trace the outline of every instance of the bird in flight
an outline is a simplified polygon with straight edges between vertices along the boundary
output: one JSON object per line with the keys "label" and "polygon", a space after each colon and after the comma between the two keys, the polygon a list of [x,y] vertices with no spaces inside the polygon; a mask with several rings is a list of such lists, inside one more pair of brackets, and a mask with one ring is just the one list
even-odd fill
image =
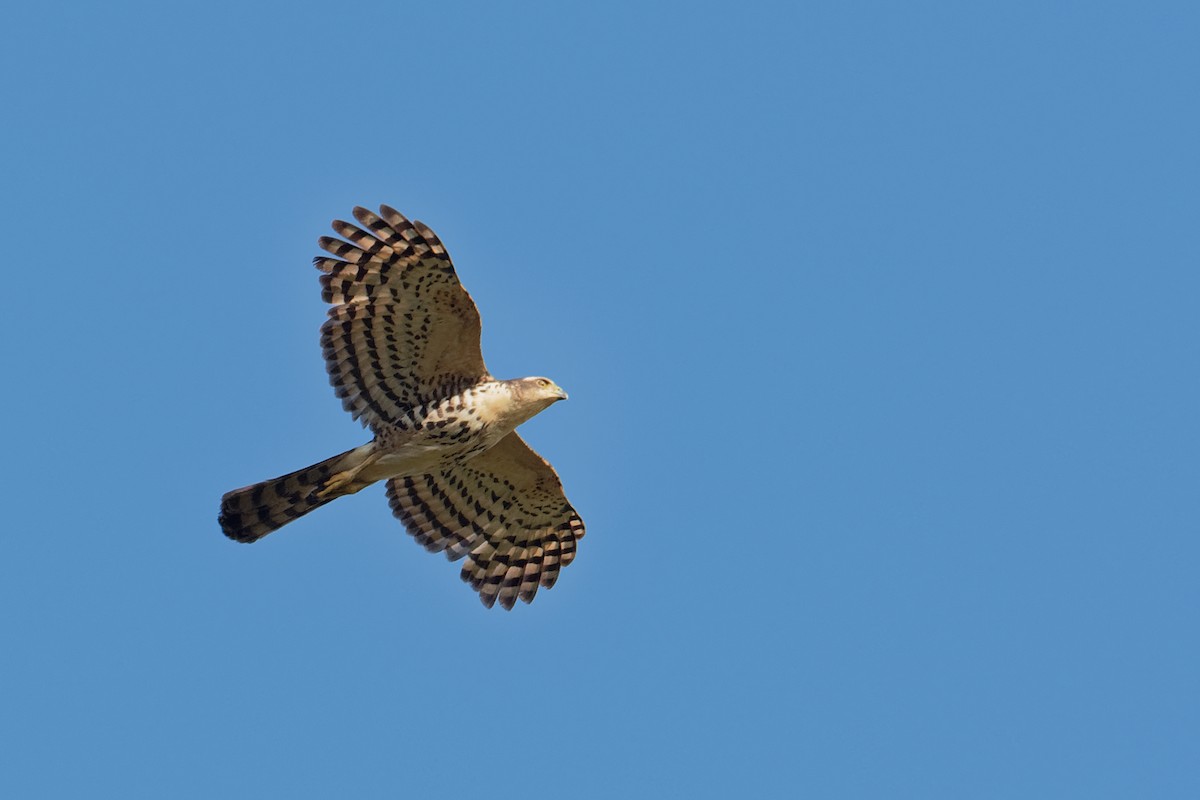
{"label": "bird in flight", "polygon": [[315,258],[325,301],[332,304],[320,335],[331,384],[346,409],[375,435],[371,441],[306,468],[227,493],[222,498],[219,522],[226,537],[249,543],[335,499],[384,480],[391,510],[421,546],[455,560],[465,558],[461,573],[487,607],[512,608],[517,599],[531,603],[539,587],[552,588],[562,567],[572,562],[585,525],[564,494],[558,474],[514,429],[568,394],[544,376],[500,381],[487,372],[481,352],[479,311],[459,280],[445,247],[431,229],[385,205],[376,213],[358,206],[352,211],[358,225],[335,219],[331,227],[342,238],[320,237],[318,245],[330,255]]}

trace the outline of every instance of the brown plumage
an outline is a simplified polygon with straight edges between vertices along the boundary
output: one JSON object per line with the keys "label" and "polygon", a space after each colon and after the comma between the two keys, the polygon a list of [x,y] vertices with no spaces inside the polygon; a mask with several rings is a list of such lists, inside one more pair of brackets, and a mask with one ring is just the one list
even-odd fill
{"label": "brown plumage", "polygon": [[325,300],[333,304],[320,334],[331,382],[346,409],[376,434],[371,442],[297,472],[230,492],[223,497],[219,521],[227,537],[250,543],[332,500],[385,479],[392,510],[419,543],[452,559],[467,558],[460,576],[476,590],[484,604],[511,608],[517,599],[531,602],[539,586],[549,588],[572,558],[585,526],[565,497],[556,472],[515,433],[515,427],[567,395],[546,377],[501,381],[488,374],[479,348],[480,320],[475,305],[460,283],[444,246],[429,228],[383,205],[378,214],[358,207],[353,214],[362,227],[336,220],[332,228],[346,240],[322,237],[318,244],[333,256],[316,258]]}

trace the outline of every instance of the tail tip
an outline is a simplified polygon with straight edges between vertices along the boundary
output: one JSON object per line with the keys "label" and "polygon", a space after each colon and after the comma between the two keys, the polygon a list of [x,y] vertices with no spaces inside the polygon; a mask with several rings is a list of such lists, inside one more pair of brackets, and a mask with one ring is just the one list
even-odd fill
{"label": "tail tip", "polygon": [[242,522],[241,515],[223,507],[218,517],[218,522],[225,536],[232,540],[242,543],[253,543],[262,537],[254,533],[251,528]]}

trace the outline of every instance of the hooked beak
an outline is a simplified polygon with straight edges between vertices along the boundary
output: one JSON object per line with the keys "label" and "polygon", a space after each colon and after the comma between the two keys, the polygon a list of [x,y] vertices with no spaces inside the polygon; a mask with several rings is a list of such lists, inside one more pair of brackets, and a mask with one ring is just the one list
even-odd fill
{"label": "hooked beak", "polygon": [[555,387],[558,398],[564,400],[568,399],[568,394],[560,387],[556,383]]}

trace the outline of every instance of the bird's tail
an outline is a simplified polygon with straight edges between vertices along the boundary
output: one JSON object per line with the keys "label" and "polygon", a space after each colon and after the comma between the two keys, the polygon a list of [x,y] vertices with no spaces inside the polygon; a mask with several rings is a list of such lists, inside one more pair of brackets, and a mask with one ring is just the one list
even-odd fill
{"label": "bird's tail", "polygon": [[222,497],[219,523],[226,536],[240,542],[253,542],[288,523],[341,496],[354,493],[373,482],[359,478],[358,473],[376,459],[374,443],[369,443],[292,473],[229,492]]}

